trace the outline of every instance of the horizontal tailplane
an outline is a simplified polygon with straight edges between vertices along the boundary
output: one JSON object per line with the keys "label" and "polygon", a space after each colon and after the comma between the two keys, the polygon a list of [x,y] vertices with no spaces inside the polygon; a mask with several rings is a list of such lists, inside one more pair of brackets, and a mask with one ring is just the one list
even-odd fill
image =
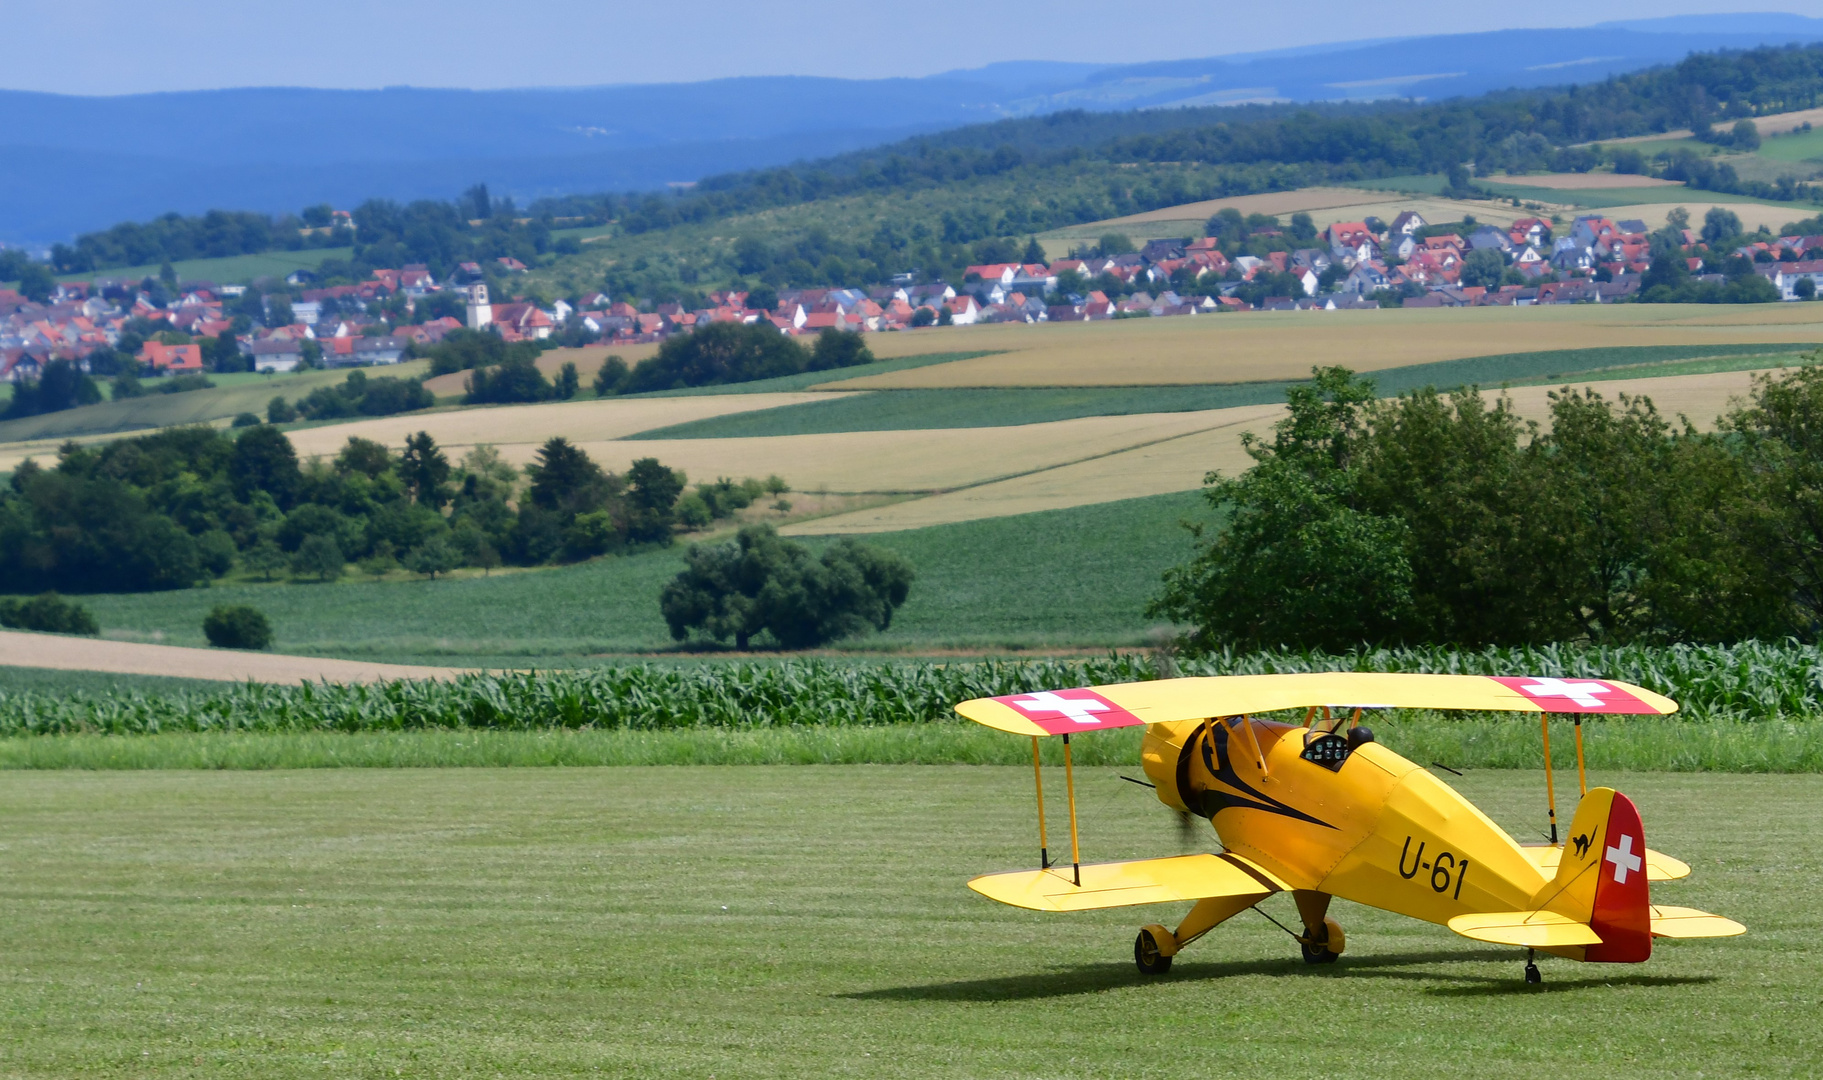
{"label": "horizontal tailplane", "polygon": [[1448,927],[1459,934],[1479,941],[1538,949],[1545,949],[1600,945],[1602,939],[1587,925],[1560,914],[1543,910],[1464,914],[1450,919]]}

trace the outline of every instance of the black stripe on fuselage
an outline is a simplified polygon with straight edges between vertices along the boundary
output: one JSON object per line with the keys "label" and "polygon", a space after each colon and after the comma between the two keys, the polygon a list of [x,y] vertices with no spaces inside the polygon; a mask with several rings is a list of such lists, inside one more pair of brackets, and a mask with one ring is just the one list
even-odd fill
{"label": "black stripe on fuselage", "polygon": [[[1181,750],[1177,768],[1178,792],[1188,806],[1195,797],[1194,811],[1211,819],[1221,810],[1235,808],[1253,809],[1333,829],[1333,825],[1314,817],[1269,796],[1248,784],[1235,773],[1228,752],[1229,730],[1225,724],[1210,719],[1186,742]],[[1189,783],[1191,765],[1199,748],[1206,768],[1216,780],[1242,794],[1213,790],[1195,792]]]}

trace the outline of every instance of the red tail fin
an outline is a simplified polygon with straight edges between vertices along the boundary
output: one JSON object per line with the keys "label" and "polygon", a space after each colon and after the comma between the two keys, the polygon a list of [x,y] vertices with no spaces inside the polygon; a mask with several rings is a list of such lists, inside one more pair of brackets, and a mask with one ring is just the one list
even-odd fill
{"label": "red tail fin", "polygon": [[1648,878],[1645,860],[1646,847],[1640,815],[1631,800],[1617,792],[1613,796],[1606,826],[1597,842],[1603,846],[1596,868],[1597,877],[1589,926],[1602,938],[1601,944],[1587,947],[1585,958],[1593,962],[1641,963],[1650,957],[1652,944]]}

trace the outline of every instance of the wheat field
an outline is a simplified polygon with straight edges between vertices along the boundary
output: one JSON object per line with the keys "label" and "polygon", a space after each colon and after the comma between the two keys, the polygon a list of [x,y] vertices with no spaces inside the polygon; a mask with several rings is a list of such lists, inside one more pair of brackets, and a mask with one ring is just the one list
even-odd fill
{"label": "wheat field", "polygon": [[[800,491],[851,494],[883,494],[940,491],[997,480],[1114,453],[1207,428],[1225,421],[1211,412],[1178,413],[1089,417],[1000,428],[920,429],[714,439],[629,440],[581,444],[605,467],[618,468],[631,459],[652,456],[700,481],[719,476],[780,475]],[[536,447],[501,447],[502,456],[514,461]]]}
{"label": "wheat field", "polygon": [[1823,343],[1823,304],[1712,306],[1631,304],[1325,312],[1271,312],[1062,324],[1003,324],[930,329],[872,338],[874,351],[884,357],[944,351],[994,351],[996,355],[824,384],[818,389],[839,390],[969,387],[1171,385],[1281,380],[1307,377],[1312,366],[1340,364],[1361,371],[1517,352],[1646,345]]}
{"label": "wheat field", "polygon": [[[1190,490],[1200,487],[1210,470],[1234,476],[1252,464],[1241,443],[1246,431],[1270,437],[1272,425],[1285,414],[1282,406],[1251,406],[1189,414],[1205,420],[1202,429],[1134,448],[924,498],[846,513],[793,525],[782,531],[801,535],[886,532]],[[1674,425],[1683,414],[1701,430],[1712,430],[1717,417],[1751,389],[1753,372],[1736,372],[1575,383],[1592,387],[1612,401],[1620,394],[1647,396]],[[1517,413],[1548,427],[1551,386],[1528,386],[1507,391]]]}

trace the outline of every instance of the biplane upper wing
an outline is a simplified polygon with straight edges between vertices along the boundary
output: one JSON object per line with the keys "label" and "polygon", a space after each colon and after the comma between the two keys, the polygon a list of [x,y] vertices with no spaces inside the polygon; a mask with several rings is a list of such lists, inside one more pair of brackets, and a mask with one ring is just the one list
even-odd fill
{"label": "biplane upper wing", "polygon": [[1074,911],[1221,897],[1267,896],[1290,887],[1266,870],[1238,856],[1228,853],[1190,855],[1079,866],[1081,885],[1075,884],[1073,867],[1061,865],[1044,870],[1016,871],[983,875],[968,881],[970,888],[991,899],[1014,906],[1045,911]]}
{"label": "biplane upper wing", "polygon": [[1322,673],[1181,678],[974,699],[955,706],[958,713],[976,722],[1013,733],[1034,736],[1063,734],[1147,724],[1243,715],[1314,706],[1493,711],[1534,713],[1669,714],[1677,710],[1676,702],[1638,686],[1606,679],[1386,673],[1329,672]]}

